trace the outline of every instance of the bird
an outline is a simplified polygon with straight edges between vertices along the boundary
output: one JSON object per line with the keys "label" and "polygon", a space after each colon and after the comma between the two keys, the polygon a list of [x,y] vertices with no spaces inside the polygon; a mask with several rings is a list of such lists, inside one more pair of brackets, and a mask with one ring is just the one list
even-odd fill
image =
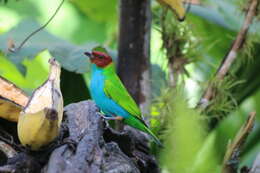
{"label": "bird", "polygon": [[50,70],[48,78],[40,87],[35,90],[32,95],[27,104],[21,112],[19,116],[17,128],[18,132],[18,136],[20,141],[22,145],[34,151],[40,150],[44,146],[49,144],[58,136],[61,125],[63,114],[63,99],[62,94],[60,88],[60,73],[61,69],[59,63],[53,58],[49,59],[50,66]]}
{"label": "bird", "polygon": [[107,52],[105,48],[98,46],[93,48],[91,52],[85,52],[84,54],[89,57],[91,64],[90,92],[91,96],[94,101],[104,114],[103,118],[107,120],[120,120],[124,123],[128,125],[144,132],[150,135],[159,146],[163,146],[162,144],[155,134],[151,131],[142,118],[142,114],[139,108],[134,100],[130,95],[118,76],[115,69],[115,65],[111,57]]}

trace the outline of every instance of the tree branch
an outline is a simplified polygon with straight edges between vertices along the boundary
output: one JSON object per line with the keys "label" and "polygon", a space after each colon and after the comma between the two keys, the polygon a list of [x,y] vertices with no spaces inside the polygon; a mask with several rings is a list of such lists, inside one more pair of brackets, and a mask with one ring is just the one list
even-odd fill
{"label": "tree branch", "polygon": [[180,36],[180,28],[176,26],[180,24],[175,21],[173,23],[173,19],[171,15],[169,16],[168,10],[167,8],[163,8],[160,20],[161,27],[161,31],[163,43],[163,47],[164,47],[166,51],[166,55],[168,60],[168,64],[167,64],[169,72],[167,73],[169,74],[168,81],[169,87],[173,88],[176,87],[177,83],[178,83],[179,77],[182,73],[186,73],[186,70],[184,66],[189,63],[182,51],[183,45],[188,41],[184,39],[183,40],[183,36]]}
{"label": "tree branch", "polygon": [[[252,23],[253,19],[256,14],[257,7],[259,3],[259,0],[251,0],[250,3],[246,16],[240,31],[239,32],[235,40],[232,45],[230,50],[227,55],[223,60],[217,71],[216,76],[215,74],[216,79],[221,80],[225,79],[224,78],[227,74],[231,66],[237,57],[238,51],[243,47],[249,28]],[[198,107],[202,109],[203,109],[207,108],[210,102],[213,98],[214,92],[214,87],[212,83],[210,83],[208,87],[204,93],[197,106]]]}
{"label": "tree branch", "polygon": [[256,114],[256,112],[251,112],[249,115],[247,122],[243,125],[237,134],[232,143],[228,145],[227,150],[225,155],[223,164],[222,173],[230,173],[237,172],[238,163],[239,156],[241,149],[241,148],[245,142],[254,125],[255,118]]}

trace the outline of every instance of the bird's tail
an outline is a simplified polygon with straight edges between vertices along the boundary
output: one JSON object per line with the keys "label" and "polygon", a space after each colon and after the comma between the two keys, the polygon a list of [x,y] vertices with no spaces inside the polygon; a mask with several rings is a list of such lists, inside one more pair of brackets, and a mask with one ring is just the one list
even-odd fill
{"label": "bird's tail", "polygon": [[124,119],[124,122],[129,125],[144,132],[148,134],[152,137],[156,144],[160,146],[161,147],[163,147],[163,145],[158,138],[149,128],[144,122],[144,121],[139,119],[135,117],[132,117],[131,115],[131,117]]}
{"label": "bird's tail", "polygon": [[153,139],[158,146],[163,147],[165,147],[163,145],[158,138],[149,128],[145,126],[145,130],[147,134],[148,133]]}

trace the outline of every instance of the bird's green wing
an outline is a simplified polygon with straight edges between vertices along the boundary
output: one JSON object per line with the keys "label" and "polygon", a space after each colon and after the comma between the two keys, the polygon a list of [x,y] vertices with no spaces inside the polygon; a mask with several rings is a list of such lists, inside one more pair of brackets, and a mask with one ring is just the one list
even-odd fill
{"label": "bird's green wing", "polygon": [[109,77],[106,78],[105,83],[104,90],[105,94],[118,104],[128,112],[132,115],[138,117],[136,118],[142,119],[141,112],[139,108],[124,86],[119,78],[116,74],[110,74]]}

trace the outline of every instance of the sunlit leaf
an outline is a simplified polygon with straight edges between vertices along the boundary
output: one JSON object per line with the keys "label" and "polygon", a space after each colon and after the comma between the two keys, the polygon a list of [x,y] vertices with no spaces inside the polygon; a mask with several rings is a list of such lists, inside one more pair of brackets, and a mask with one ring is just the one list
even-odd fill
{"label": "sunlit leaf", "polygon": [[94,1],[76,0],[72,0],[72,2],[76,4],[79,8],[91,18],[97,21],[102,22],[106,22],[108,21],[113,23],[116,22],[117,6],[118,1],[117,0],[101,1]]}

